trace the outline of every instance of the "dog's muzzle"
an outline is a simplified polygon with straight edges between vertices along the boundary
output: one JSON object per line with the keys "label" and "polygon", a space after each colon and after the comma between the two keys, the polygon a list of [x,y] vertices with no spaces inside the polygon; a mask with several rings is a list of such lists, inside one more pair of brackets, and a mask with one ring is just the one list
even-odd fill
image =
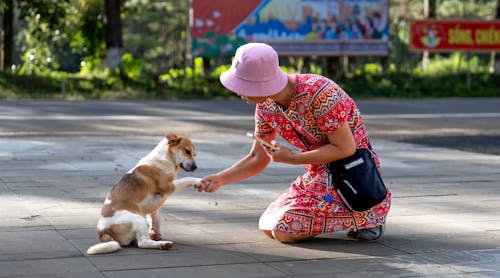
{"label": "dog's muzzle", "polygon": [[194,162],[190,164],[180,163],[180,167],[186,171],[188,172],[192,172],[196,170],[198,168],[195,162]]}

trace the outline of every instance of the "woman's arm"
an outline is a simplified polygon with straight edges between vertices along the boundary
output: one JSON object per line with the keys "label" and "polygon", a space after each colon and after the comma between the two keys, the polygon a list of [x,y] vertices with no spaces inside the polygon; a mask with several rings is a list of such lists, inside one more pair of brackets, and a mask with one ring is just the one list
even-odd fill
{"label": "woman's arm", "polygon": [[340,128],[327,135],[329,143],[317,149],[304,152],[293,152],[284,146],[275,143],[278,149],[279,150],[273,151],[266,149],[266,151],[273,161],[291,164],[316,164],[325,163],[338,160],[350,156],[354,154],[356,150],[356,145],[350,128],[348,124],[344,123]]}
{"label": "woman's arm", "polygon": [[[270,161],[270,157],[266,153],[261,144],[254,140],[254,142],[251,151],[244,157],[233,165],[224,170],[221,171],[216,174],[210,175],[203,178],[202,184],[195,186],[199,191],[214,192],[218,190],[221,186],[240,181],[255,175],[259,173],[267,166]],[[275,137],[275,135],[262,139],[267,142],[271,142]]]}
{"label": "woman's arm", "polygon": [[[222,185],[224,185],[240,181],[255,175],[259,173],[267,166],[270,161],[269,157],[266,153],[261,145],[255,140],[251,150],[246,156],[236,163],[228,168],[218,173],[217,173],[222,181]],[[268,138],[264,141],[269,142],[274,139]]]}

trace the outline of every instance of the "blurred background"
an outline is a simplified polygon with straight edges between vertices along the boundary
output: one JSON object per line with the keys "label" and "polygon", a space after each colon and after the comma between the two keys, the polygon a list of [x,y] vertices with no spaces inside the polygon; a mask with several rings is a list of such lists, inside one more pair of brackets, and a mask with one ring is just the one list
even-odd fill
{"label": "blurred background", "polygon": [[[494,51],[500,51],[500,0],[359,0],[339,1],[315,0],[219,1],[187,0],[152,1],[142,0],[1,0],[0,17],[2,24],[1,48],[0,99],[162,99],[229,98],[233,96],[218,83],[219,74],[228,68],[235,48],[249,41],[268,41],[278,50],[283,68],[289,72],[311,72],[325,75],[336,81],[351,95],[358,97],[451,97],[500,96],[500,55]],[[468,22],[492,22],[484,39],[489,48],[481,49],[473,45],[463,48],[428,51],[424,49],[411,49],[410,29],[412,20],[433,19],[440,21],[425,29],[425,41],[442,27],[439,22],[452,20],[454,30],[461,31]]]}

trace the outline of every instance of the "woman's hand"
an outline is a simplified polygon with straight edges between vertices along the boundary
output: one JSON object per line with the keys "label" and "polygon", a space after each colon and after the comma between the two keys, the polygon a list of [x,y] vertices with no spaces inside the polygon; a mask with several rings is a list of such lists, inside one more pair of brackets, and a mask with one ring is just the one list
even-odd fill
{"label": "woman's hand", "polygon": [[201,183],[194,186],[200,192],[208,192],[212,193],[217,191],[223,184],[221,179],[219,175],[215,174],[213,174],[207,176],[203,178]]}
{"label": "woman's hand", "polygon": [[293,162],[293,158],[294,154],[290,149],[275,141],[270,142],[272,143],[273,148],[269,148],[264,145],[265,144],[260,144],[270,158],[275,162],[279,162],[283,163],[294,164]]}

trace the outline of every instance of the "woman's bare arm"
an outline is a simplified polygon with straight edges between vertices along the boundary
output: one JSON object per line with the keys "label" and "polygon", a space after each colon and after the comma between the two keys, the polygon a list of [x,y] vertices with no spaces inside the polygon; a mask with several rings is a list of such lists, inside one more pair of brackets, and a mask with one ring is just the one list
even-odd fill
{"label": "woman's bare arm", "polygon": [[327,135],[329,143],[317,149],[304,152],[294,152],[283,146],[278,144],[278,150],[274,151],[267,149],[266,151],[271,157],[273,161],[291,164],[317,164],[331,162],[353,155],[356,149],[356,145],[349,125],[345,123],[335,131]]}

